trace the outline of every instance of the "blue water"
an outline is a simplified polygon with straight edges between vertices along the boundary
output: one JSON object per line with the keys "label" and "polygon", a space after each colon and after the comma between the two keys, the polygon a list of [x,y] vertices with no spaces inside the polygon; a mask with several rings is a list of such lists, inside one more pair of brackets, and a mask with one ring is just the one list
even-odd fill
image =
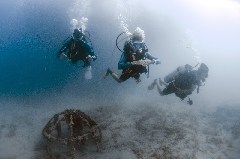
{"label": "blue water", "polygon": [[[101,75],[106,67],[107,61],[110,56],[105,56],[104,52],[109,52],[114,47],[107,42],[103,42],[108,40],[106,36],[103,39],[100,32],[103,26],[97,27],[102,24],[100,23],[93,25],[90,24],[88,30],[90,32],[95,51],[99,58],[93,65],[93,73],[95,78],[90,81],[86,81],[81,74],[83,74],[81,62],[75,65],[72,64],[68,61],[62,61],[56,58],[56,54],[62,45],[64,40],[72,34],[69,26],[70,19],[66,13],[69,8],[69,4],[63,5],[61,1],[61,5],[51,5],[51,3],[43,3],[29,2],[20,7],[18,6],[12,1],[5,2],[1,1],[0,20],[1,25],[0,36],[0,70],[1,74],[0,79],[0,95],[9,95],[30,94],[34,93],[61,89],[68,83],[74,82],[74,80],[80,80],[77,87],[83,90],[88,89],[86,85],[93,85],[93,83],[97,84],[92,89],[98,88],[99,83],[96,83],[101,79]],[[110,50],[105,48],[109,46]],[[10,8],[16,9],[11,11]],[[94,17],[90,20],[93,21]],[[116,34],[113,35],[115,38]]]}
{"label": "blue water", "polygon": [[64,20],[66,20],[66,16],[55,8],[49,6],[49,7],[42,8],[42,6],[37,6],[33,4],[29,4],[25,6],[18,12],[9,13],[11,2],[1,2],[1,8],[6,8],[6,10],[1,10],[1,33],[0,31],[1,39],[1,57],[0,66],[1,78],[0,80],[1,94],[16,93],[28,93],[34,91],[43,90],[59,86],[66,80],[70,73],[75,70],[68,65],[59,63],[56,58],[56,53],[62,41],[67,35],[67,25],[64,25]]}
{"label": "blue water", "polygon": [[[42,128],[53,115],[66,109],[76,108],[88,113],[95,118],[97,122],[105,126],[104,137],[111,137],[106,139],[106,150],[102,153],[102,158],[108,158],[117,152],[124,157],[123,145],[130,143],[126,152],[133,152],[132,145],[139,151],[150,155],[157,148],[156,152],[160,152],[158,147],[166,140],[165,136],[157,137],[164,132],[168,132],[172,126],[183,127],[183,132],[190,137],[180,141],[190,146],[184,148],[193,154],[199,153],[198,158],[218,158],[229,155],[229,158],[239,158],[239,94],[239,74],[236,70],[239,66],[239,45],[236,44],[239,39],[239,16],[231,19],[226,15],[220,23],[205,17],[205,10],[198,14],[194,7],[184,1],[133,0],[129,1],[123,0],[27,0],[0,0],[0,117],[0,158],[27,158],[33,154],[26,154],[37,150],[38,143],[42,141]],[[162,64],[157,66],[150,66],[150,78],[146,78],[145,74],[141,75],[142,82],[137,85],[132,78],[120,85],[109,76],[105,81],[102,77],[108,67],[113,68],[118,74],[122,72],[116,68],[121,54],[115,47],[115,38],[124,30],[120,23],[122,19],[131,33],[137,27],[141,27],[146,32],[146,43],[151,53],[160,58]],[[193,93],[191,97],[194,103],[191,107],[173,95],[161,97],[156,90],[148,91],[147,86],[156,78],[162,77],[180,65],[188,63],[194,66],[197,62],[195,56],[207,64],[210,69],[209,76],[204,87],[201,87],[199,94]],[[60,60],[56,56],[65,39],[72,34],[70,21],[74,18],[78,19],[85,17],[89,18],[87,29],[91,35],[91,39],[95,53],[99,58],[91,64],[93,77],[90,81],[84,78],[84,71],[81,61],[75,65],[66,60]],[[142,123],[141,131],[137,130],[137,123]],[[175,148],[178,154],[179,146],[174,144]],[[169,142],[173,143],[174,138],[170,137]],[[81,5],[74,5],[77,1]],[[138,147],[143,147],[144,152]],[[220,109],[214,109],[220,105]],[[233,109],[229,106],[234,104]],[[132,155],[126,154],[127,158]]]}
{"label": "blue water", "polygon": [[[130,88],[134,89],[140,86],[132,85],[132,80],[128,81],[120,86],[113,80],[102,81],[102,76],[107,68],[111,67],[120,73],[121,71],[117,69],[117,63],[121,53],[118,51],[113,52],[115,45],[115,40],[118,34],[124,31],[121,25],[122,19],[131,33],[138,25],[146,32],[146,43],[149,48],[150,53],[160,58],[162,64],[158,66],[151,66],[150,78],[147,82],[144,75],[141,86],[145,90],[148,84],[155,78],[162,77],[180,65],[188,63],[192,65],[198,64],[194,56],[196,56],[210,67],[209,78],[206,80],[208,85],[204,88],[208,94],[217,100],[225,98],[230,98],[225,101],[233,100],[239,102],[237,93],[233,93],[233,95],[226,97],[224,91],[216,91],[220,84],[226,81],[223,76],[232,77],[232,86],[227,85],[223,87],[225,91],[233,91],[231,87],[238,87],[234,90],[239,90],[239,85],[233,85],[239,80],[239,74],[234,71],[238,66],[238,55],[239,45],[235,47],[239,31],[239,24],[235,23],[239,17],[228,16],[224,17],[229,23],[222,22],[221,20],[212,21],[201,11],[198,13],[193,11],[195,6],[192,8],[185,2],[178,2],[170,3],[151,0],[149,2],[136,3],[136,1],[124,1],[118,0],[112,1],[82,0],[78,0],[67,2],[63,0],[59,0],[57,3],[53,0],[32,1],[28,0],[9,0],[0,2],[0,95],[19,95],[40,93],[43,92],[60,91],[67,86],[71,89],[81,90],[82,94],[89,94],[96,92],[101,95],[107,92],[111,94],[118,92],[124,93],[131,92]],[[89,19],[87,29],[90,32],[94,50],[99,57],[93,64],[93,80],[84,80],[84,72],[82,68],[82,64],[72,65],[69,61],[56,59],[56,55],[64,40],[72,34],[70,22],[73,18],[79,19],[86,16]],[[222,12],[219,11],[216,16],[218,19]],[[224,62],[226,71],[221,68]],[[222,36],[227,35],[227,39],[217,37],[224,37]],[[78,1],[80,5],[76,5]],[[214,26],[218,26],[216,30]],[[128,91],[124,90],[128,87]]]}

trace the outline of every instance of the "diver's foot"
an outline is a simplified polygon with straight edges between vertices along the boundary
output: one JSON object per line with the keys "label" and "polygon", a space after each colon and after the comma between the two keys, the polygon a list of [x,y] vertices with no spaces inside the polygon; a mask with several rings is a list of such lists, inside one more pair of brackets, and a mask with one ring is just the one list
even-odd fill
{"label": "diver's foot", "polygon": [[161,78],[159,78],[159,82],[160,86],[165,85]]}
{"label": "diver's foot", "polygon": [[190,106],[191,104],[192,106],[193,102],[189,97],[187,102]]}
{"label": "diver's foot", "polygon": [[104,76],[103,77],[105,80],[109,74],[112,74],[112,72],[110,68],[108,68]]}
{"label": "diver's foot", "polygon": [[150,90],[154,89],[154,88],[157,84],[157,79],[155,79],[153,83],[148,86],[148,90]]}

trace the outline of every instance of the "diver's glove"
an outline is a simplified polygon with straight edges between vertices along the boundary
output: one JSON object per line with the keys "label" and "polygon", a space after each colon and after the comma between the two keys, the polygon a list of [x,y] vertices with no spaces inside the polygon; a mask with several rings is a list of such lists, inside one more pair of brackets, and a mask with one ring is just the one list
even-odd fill
{"label": "diver's glove", "polygon": [[92,56],[93,61],[95,61],[97,58],[97,56],[95,55]]}
{"label": "diver's glove", "polygon": [[94,56],[88,55],[86,58],[88,62],[91,62],[96,60],[97,58],[97,56],[93,55]]}
{"label": "diver's glove", "polygon": [[89,62],[93,61],[93,57],[90,55],[89,54],[86,58],[88,62]]}
{"label": "diver's glove", "polygon": [[158,59],[153,59],[153,60],[156,65],[161,64],[161,61]]}

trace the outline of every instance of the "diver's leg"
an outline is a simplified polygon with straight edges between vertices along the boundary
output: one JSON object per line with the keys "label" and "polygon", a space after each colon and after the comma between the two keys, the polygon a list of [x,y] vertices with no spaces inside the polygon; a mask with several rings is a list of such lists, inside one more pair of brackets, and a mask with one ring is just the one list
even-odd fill
{"label": "diver's leg", "polygon": [[103,77],[105,80],[108,76],[108,75],[112,73],[111,69],[109,67]]}
{"label": "diver's leg", "polygon": [[115,80],[119,83],[123,82],[122,81],[119,76],[119,75],[114,72],[109,68],[108,67],[106,74],[104,76],[105,79],[109,74],[113,77],[114,81]]}
{"label": "diver's leg", "polygon": [[119,83],[123,82],[122,81],[119,76],[119,75],[114,72],[112,72],[111,75],[113,78],[115,80]]}
{"label": "diver's leg", "polygon": [[154,88],[157,84],[157,79],[156,79],[152,82],[154,83],[152,83],[148,86],[148,90],[150,90],[154,89]]}
{"label": "diver's leg", "polygon": [[162,87],[163,84],[166,88],[166,86],[169,85],[165,82],[161,80],[163,79],[159,78],[159,83]]}
{"label": "diver's leg", "polygon": [[162,90],[159,84],[156,82],[157,88],[158,91],[161,96],[164,96],[165,95]]}
{"label": "diver's leg", "polygon": [[133,77],[135,79],[137,84],[141,82],[140,75],[140,73],[134,73],[130,76]]}

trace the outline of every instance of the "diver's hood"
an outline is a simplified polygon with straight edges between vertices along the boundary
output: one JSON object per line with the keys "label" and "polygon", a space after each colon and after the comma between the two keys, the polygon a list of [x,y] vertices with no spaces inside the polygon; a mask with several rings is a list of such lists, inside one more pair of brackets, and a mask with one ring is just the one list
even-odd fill
{"label": "diver's hood", "polygon": [[76,40],[77,39],[81,38],[84,34],[83,34],[81,29],[74,29],[73,36]]}
{"label": "diver's hood", "polygon": [[199,68],[199,71],[203,73],[208,73],[209,69],[206,64],[202,63],[201,64]]}

